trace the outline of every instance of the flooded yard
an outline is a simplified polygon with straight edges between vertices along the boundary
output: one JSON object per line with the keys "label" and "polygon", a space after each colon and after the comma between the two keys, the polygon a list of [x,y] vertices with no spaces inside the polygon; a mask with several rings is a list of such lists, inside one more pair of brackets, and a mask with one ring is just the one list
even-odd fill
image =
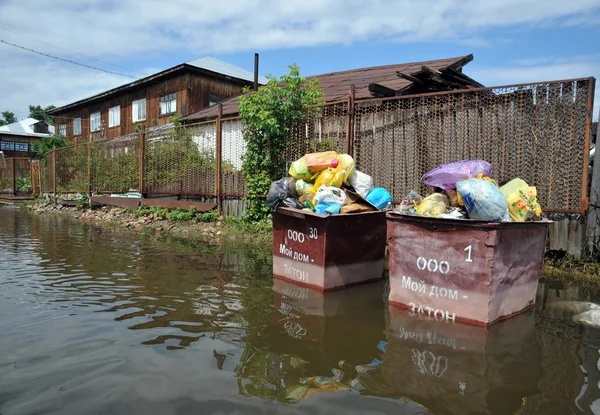
{"label": "flooded yard", "polygon": [[600,330],[574,324],[571,301],[600,302],[600,297],[575,287],[559,291],[540,283],[536,309],[486,329],[440,321],[387,307],[387,280],[324,294],[273,279],[270,253],[234,246],[168,244],[117,229],[95,227],[54,215],[36,216],[16,209],[0,208],[0,414],[339,414],[600,414]]}

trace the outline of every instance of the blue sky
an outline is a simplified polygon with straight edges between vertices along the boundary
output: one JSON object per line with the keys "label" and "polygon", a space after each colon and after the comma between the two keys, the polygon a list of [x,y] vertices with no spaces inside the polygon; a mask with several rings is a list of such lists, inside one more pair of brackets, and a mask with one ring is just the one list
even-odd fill
{"label": "blue sky", "polygon": [[[156,0],[90,0],[83,6],[73,0],[28,0],[2,0],[0,4],[0,39],[68,59],[114,71],[125,72],[139,77],[206,55],[213,56],[251,71],[253,67],[253,52],[260,53],[260,74],[280,75],[286,72],[288,63],[298,63],[304,76],[355,68],[457,56],[473,53],[475,58],[465,69],[466,73],[488,86],[600,75],[600,0],[575,0],[566,2],[555,0],[436,0],[310,0],[281,2],[273,0],[206,2],[183,0],[167,3]],[[27,115],[27,104],[32,103],[62,105],[127,82],[126,78],[94,71],[63,63],[0,44],[0,109],[14,110],[20,118]],[[595,104],[594,119],[598,118],[599,105]],[[600,87],[596,92],[596,103],[600,102]]]}

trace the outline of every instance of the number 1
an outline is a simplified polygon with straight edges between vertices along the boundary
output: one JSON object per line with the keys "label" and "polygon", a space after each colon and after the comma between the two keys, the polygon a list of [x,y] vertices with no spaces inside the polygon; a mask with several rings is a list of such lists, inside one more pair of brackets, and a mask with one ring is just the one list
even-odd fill
{"label": "number 1", "polygon": [[472,245],[470,245],[463,250],[468,252],[468,256],[467,257],[466,262],[473,262],[471,258],[472,250]]}

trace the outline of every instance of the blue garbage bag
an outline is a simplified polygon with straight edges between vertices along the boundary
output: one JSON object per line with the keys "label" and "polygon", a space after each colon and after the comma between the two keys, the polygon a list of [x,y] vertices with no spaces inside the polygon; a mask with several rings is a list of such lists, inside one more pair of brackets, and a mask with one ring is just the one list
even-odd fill
{"label": "blue garbage bag", "polygon": [[387,207],[392,201],[392,197],[386,189],[382,188],[373,188],[367,195],[366,200],[379,209],[383,209]]}
{"label": "blue garbage bag", "polygon": [[471,219],[480,219],[492,222],[509,222],[511,221],[507,203],[503,194],[495,184],[482,179],[470,179],[466,180],[459,180],[456,184],[457,190],[461,197]]}

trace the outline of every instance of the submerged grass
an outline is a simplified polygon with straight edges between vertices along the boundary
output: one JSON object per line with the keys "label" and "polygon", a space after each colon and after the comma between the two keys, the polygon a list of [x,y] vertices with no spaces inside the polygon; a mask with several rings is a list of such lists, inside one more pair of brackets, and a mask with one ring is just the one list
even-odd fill
{"label": "submerged grass", "polygon": [[595,291],[600,291],[600,258],[591,256],[580,259],[575,259],[566,257],[559,259],[546,259],[542,272],[542,281],[553,284],[557,284],[562,286],[575,285],[582,287],[588,288]]}

